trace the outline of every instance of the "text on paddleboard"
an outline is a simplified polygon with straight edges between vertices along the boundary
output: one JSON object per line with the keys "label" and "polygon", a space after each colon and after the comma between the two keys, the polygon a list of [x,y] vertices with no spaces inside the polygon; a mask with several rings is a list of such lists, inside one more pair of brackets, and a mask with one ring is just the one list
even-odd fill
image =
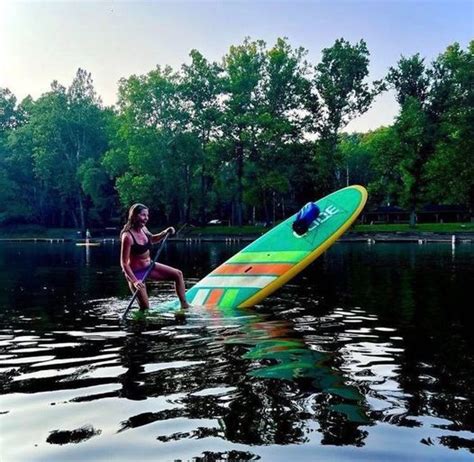
{"label": "text on paddleboard", "polygon": [[323,223],[330,219],[332,216],[336,215],[339,211],[335,206],[331,205],[330,205],[324,209],[320,214],[318,218],[313,222],[311,228],[313,229]]}

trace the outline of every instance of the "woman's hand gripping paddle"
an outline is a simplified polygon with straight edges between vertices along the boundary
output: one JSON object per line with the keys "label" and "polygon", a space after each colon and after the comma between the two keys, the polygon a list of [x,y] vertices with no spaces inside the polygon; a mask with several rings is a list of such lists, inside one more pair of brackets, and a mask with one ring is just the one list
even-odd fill
{"label": "woman's hand gripping paddle", "polygon": [[[154,267],[155,264],[158,259],[160,254],[163,249],[170,232],[168,231],[162,241],[160,245],[152,262],[148,268],[141,282],[145,282],[148,276]],[[123,314],[121,316],[121,320],[124,321],[135,300],[137,296],[140,289],[137,289]]]}

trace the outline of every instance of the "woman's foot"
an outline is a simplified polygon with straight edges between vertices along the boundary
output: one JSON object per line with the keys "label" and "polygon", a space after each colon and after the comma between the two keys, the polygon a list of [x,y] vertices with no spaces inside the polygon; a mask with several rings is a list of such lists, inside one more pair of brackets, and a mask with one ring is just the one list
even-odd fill
{"label": "woman's foot", "polygon": [[184,322],[186,319],[186,314],[184,310],[183,309],[179,309],[179,310],[175,312],[175,318],[177,322],[184,323]]}

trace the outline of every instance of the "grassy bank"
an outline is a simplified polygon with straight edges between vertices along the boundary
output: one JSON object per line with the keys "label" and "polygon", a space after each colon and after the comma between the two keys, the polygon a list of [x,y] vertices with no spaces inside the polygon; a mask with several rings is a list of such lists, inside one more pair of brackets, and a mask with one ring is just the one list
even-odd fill
{"label": "grassy bank", "polygon": [[422,223],[424,224],[419,224],[414,228],[410,228],[409,224],[391,224],[361,225],[357,225],[351,229],[351,231],[360,232],[430,232],[443,233],[470,232],[474,232],[474,223]]}
{"label": "grassy bank", "polygon": [[[418,225],[414,228],[410,228],[408,224],[391,224],[355,225],[349,230],[352,232],[369,233],[367,232],[380,233],[413,232],[457,233],[462,232],[474,232],[474,223],[427,223]],[[269,230],[269,228],[254,226],[233,227],[223,226],[209,226],[205,227],[199,227],[189,228],[185,231],[186,235],[194,236],[195,235],[230,235],[228,236],[238,235],[261,234]]]}

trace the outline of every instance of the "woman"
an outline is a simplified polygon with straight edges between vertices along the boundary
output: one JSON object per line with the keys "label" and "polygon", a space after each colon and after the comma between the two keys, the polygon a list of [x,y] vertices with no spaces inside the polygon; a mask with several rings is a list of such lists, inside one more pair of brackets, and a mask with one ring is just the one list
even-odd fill
{"label": "woman", "polygon": [[[149,302],[145,284],[143,281],[143,277],[152,263],[150,255],[152,244],[161,241],[168,233],[175,234],[174,228],[170,227],[157,234],[151,234],[146,227],[149,217],[149,210],[144,204],[135,204],[129,209],[128,220],[120,233],[121,241],[121,266],[132,292],[139,291],[137,296],[141,310],[145,310],[149,309]],[[155,263],[153,268],[148,275],[148,279],[153,280],[159,280],[174,281],[176,292],[181,304],[181,308],[188,308],[189,306],[185,298],[185,286],[182,271],[159,263]]]}

